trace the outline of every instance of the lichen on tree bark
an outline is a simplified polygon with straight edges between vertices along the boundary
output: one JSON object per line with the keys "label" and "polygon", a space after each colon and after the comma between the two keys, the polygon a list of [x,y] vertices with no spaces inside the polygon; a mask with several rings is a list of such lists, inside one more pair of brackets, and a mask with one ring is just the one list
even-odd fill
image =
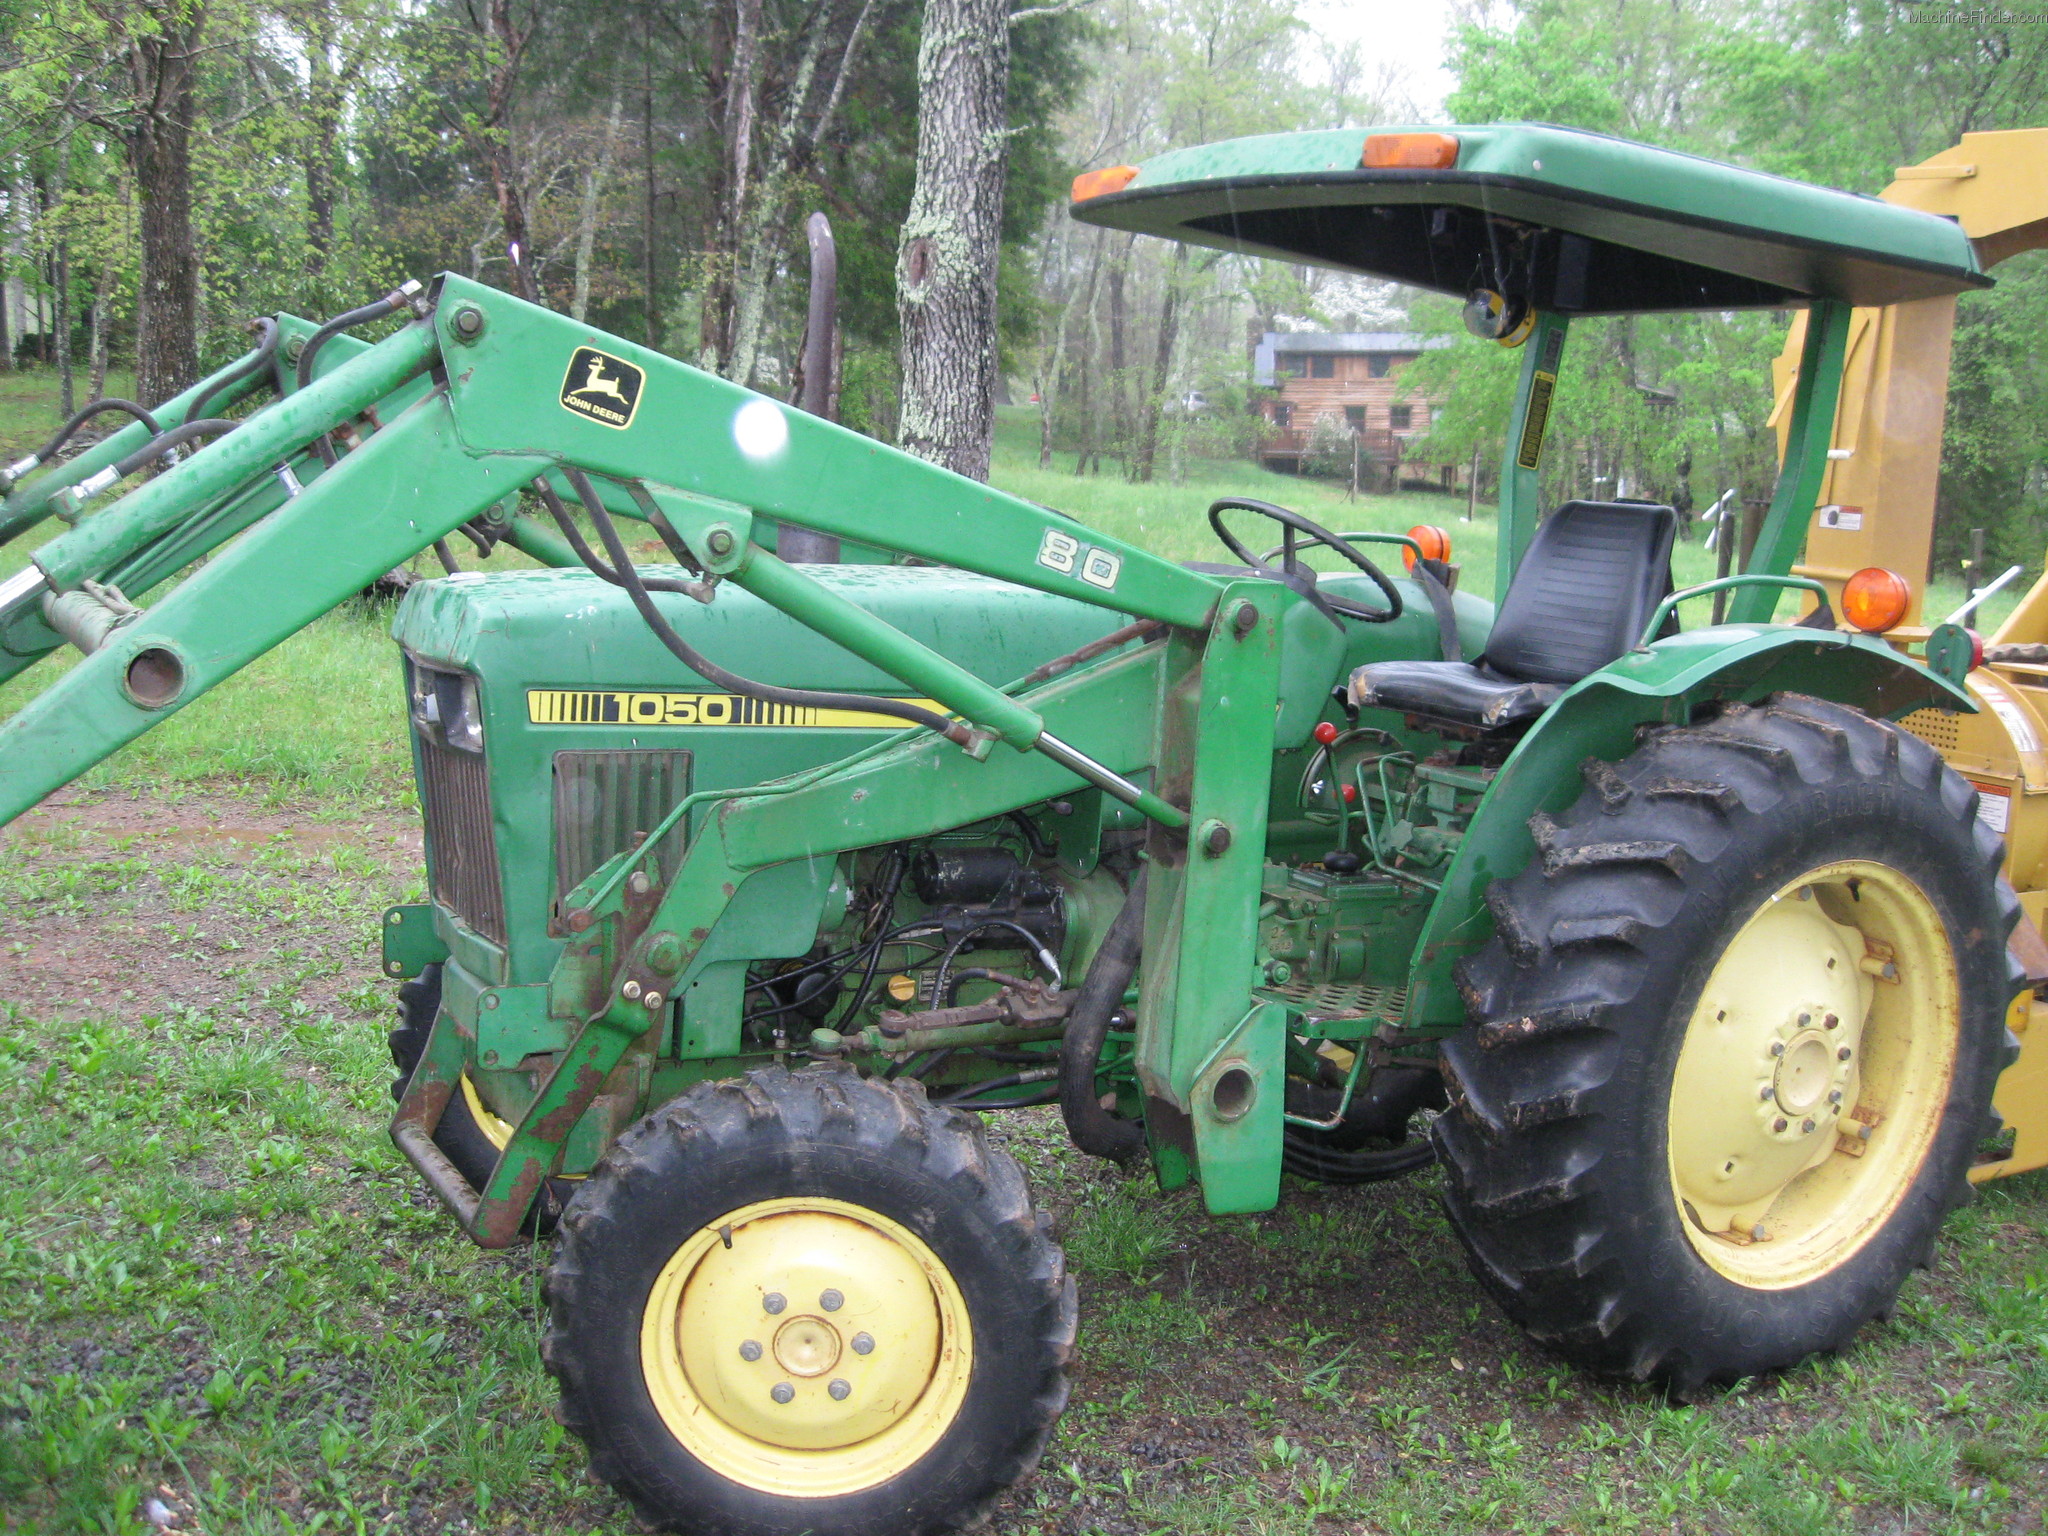
{"label": "lichen on tree bark", "polygon": [[1007,154],[1006,107],[1009,67],[1007,0],[928,0],[918,61],[919,123],[916,187],[900,239],[897,272],[903,379],[899,440],[905,449],[971,478],[986,481],[989,467],[997,360],[997,271]]}

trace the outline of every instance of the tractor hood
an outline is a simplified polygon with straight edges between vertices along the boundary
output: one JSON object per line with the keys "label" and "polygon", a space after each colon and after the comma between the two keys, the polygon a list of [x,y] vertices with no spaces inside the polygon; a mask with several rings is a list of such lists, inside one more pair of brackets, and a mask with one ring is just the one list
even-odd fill
{"label": "tractor hood", "polygon": [[1989,286],[1968,237],[1950,220],[1876,200],[1595,133],[1544,125],[1511,123],[1475,127],[1360,129],[1255,136],[1166,153],[1138,165],[1090,173],[1077,180],[1072,212],[1079,220],[1205,246],[1356,272],[1458,295],[1488,288],[1525,297],[1537,308],[1573,315],[1798,306],[1819,298],[1875,307]]}

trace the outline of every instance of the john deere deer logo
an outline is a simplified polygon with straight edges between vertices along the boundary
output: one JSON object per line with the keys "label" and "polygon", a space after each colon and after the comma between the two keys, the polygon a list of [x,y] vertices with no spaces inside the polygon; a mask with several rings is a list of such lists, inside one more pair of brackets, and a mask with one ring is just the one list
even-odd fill
{"label": "john deere deer logo", "polygon": [[566,371],[559,399],[564,408],[606,426],[623,429],[631,424],[645,381],[645,370],[588,346],[575,349]]}

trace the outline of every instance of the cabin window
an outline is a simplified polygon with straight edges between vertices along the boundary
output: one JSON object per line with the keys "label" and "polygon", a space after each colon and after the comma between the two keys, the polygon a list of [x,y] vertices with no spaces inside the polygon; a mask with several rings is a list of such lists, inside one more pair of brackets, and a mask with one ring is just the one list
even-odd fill
{"label": "cabin window", "polygon": [[1283,431],[1290,429],[1291,425],[1292,405],[1287,402],[1276,402],[1273,406],[1273,412],[1272,419],[1275,426]]}
{"label": "cabin window", "polygon": [[1315,379],[1334,379],[1334,356],[1329,354],[1311,355],[1308,360],[1308,377]]}
{"label": "cabin window", "polygon": [[1412,407],[1407,405],[1394,405],[1389,407],[1389,423],[1391,430],[1408,430],[1412,424]]}
{"label": "cabin window", "polygon": [[1371,378],[1384,378],[1389,375],[1392,359],[1389,354],[1367,354],[1368,373]]}
{"label": "cabin window", "polygon": [[1298,353],[1278,353],[1276,357],[1276,372],[1283,377],[1301,377],[1305,375],[1308,360],[1306,355]]}
{"label": "cabin window", "polygon": [[1362,405],[1350,405],[1343,408],[1348,429],[1355,434],[1363,431],[1366,424],[1366,408]]}

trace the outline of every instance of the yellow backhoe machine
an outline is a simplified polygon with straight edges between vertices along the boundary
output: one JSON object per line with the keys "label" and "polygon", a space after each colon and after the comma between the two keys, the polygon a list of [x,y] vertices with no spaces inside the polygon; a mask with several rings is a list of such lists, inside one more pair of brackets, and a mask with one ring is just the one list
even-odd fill
{"label": "yellow backhoe machine", "polygon": [[[1798,574],[1821,581],[1839,613],[1847,596],[1892,602],[1899,610],[1886,638],[1902,649],[1924,645],[1932,632],[1924,608],[1957,297],[1950,295],[1854,311],[1827,472]],[[2040,937],[2048,902],[2048,570],[1988,638],[1966,684],[1980,711],[1972,715],[1927,709],[1902,720],[1979,790],[1978,818],[2005,838],[2006,871],[2026,914],[2012,945],[2036,986],[2015,1000],[2010,1025],[2022,1042],[2021,1056],[2004,1072],[1994,1102],[2005,1123],[2005,1141],[1971,1173],[1977,1182],[2048,1166],[2048,997],[2048,948]],[[1985,268],[2019,253],[2048,246],[2048,128],[1975,133],[1917,165],[1898,168],[1883,200],[1954,219],[1973,242]],[[1806,326],[1801,312],[1774,367],[1774,424],[1784,446]],[[1845,592],[1859,571],[1902,576],[1861,595]]]}

